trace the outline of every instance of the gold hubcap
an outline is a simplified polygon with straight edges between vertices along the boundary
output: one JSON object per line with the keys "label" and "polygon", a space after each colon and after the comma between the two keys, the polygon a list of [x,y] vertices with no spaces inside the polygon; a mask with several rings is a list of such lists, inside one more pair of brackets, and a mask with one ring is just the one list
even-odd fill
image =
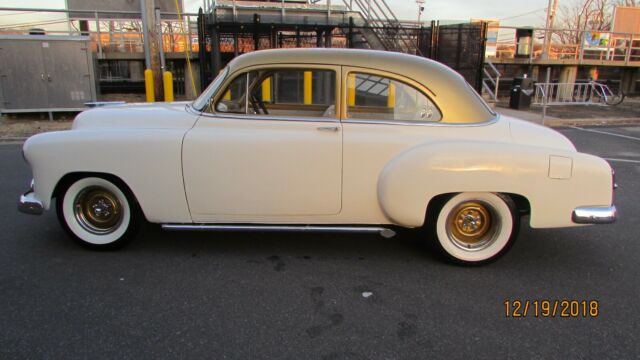
{"label": "gold hubcap", "polygon": [[459,204],[452,212],[447,221],[447,229],[453,241],[464,248],[470,249],[484,247],[491,239],[492,235],[492,215],[487,206],[479,202],[473,201],[470,201]]}
{"label": "gold hubcap", "polygon": [[95,234],[107,234],[113,232],[118,226],[122,219],[122,207],[117,197],[110,191],[101,187],[92,187],[84,190],[77,196],[74,205],[75,216],[79,224],[88,231]]}

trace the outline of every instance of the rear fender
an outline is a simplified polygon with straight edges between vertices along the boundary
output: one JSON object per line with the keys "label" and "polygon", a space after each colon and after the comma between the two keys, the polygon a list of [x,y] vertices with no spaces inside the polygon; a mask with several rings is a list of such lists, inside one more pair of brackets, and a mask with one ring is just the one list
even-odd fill
{"label": "rear fender", "polygon": [[[571,222],[571,213],[575,207],[585,205],[604,205],[610,203],[610,174],[606,176],[609,166],[604,160],[590,155],[564,150],[497,142],[474,142],[464,141],[431,143],[415,147],[395,157],[383,169],[378,182],[378,196],[383,211],[396,224],[408,227],[416,227],[424,225],[426,207],[431,199],[440,194],[464,192],[488,192],[517,194],[527,199],[531,207],[531,227],[555,227],[576,225]],[[567,159],[559,177],[550,167],[550,156]]]}

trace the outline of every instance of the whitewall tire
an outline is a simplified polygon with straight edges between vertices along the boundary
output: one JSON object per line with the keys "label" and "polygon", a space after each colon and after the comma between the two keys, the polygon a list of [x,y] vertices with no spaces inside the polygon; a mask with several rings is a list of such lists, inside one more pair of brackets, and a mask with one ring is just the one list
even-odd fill
{"label": "whitewall tire", "polygon": [[490,193],[471,192],[456,194],[444,202],[431,219],[432,232],[438,246],[444,255],[455,262],[470,265],[477,265],[486,263],[496,259],[508,251],[517,236],[519,225],[519,216],[513,201],[505,195]]}
{"label": "whitewall tire", "polygon": [[69,182],[58,197],[56,206],[58,218],[62,226],[72,237],[83,245],[95,249],[112,249],[122,246],[132,238],[137,231],[139,222],[139,213],[137,205],[129,191],[123,186],[116,185],[117,181],[99,177],[83,177]]}

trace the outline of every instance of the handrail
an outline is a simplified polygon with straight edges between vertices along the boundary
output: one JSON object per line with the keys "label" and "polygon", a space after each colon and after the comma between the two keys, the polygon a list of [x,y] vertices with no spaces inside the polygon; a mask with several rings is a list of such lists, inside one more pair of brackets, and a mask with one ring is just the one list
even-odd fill
{"label": "handrail", "polygon": [[[498,102],[498,95],[500,78],[502,75],[492,62],[488,58],[483,65],[483,71],[486,77],[482,79],[482,86],[491,96],[494,102]],[[490,81],[493,85],[493,89],[490,88],[486,81]],[[492,72],[493,70],[493,76],[487,69],[487,65]]]}

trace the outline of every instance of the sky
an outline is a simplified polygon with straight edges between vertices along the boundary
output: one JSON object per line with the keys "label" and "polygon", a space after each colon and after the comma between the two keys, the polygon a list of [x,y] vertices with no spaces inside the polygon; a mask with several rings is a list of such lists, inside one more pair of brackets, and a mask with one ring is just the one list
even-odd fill
{"label": "sky", "polygon": [[[549,0],[530,0],[526,1],[510,0],[484,0],[480,1],[468,0],[425,0],[424,9],[421,20],[468,20],[472,18],[491,19],[500,19],[502,25],[525,26],[543,26],[545,21],[546,9]],[[399,19],[406,20],[417,20],[418,12],[418,6],[414,0],[386,0]],[[10,7],[65,8],[65,0],[0,0],[0,7]],[[23,14],[11,15],[0,12],[0,24],[6,26],[5,24],[26,22],[34,20],[34,14],[27,15]],[[204,0],[184,0],[186,12],[197,12],[198,7],[202,6]],[[576,0],[560,0],[560,4],[571,3]],[[342,4],[342,0],[332,0],[333,4]],[[61,13],[56,17],[65,17]],[[43,18],[42,15],[35,19]]]}

